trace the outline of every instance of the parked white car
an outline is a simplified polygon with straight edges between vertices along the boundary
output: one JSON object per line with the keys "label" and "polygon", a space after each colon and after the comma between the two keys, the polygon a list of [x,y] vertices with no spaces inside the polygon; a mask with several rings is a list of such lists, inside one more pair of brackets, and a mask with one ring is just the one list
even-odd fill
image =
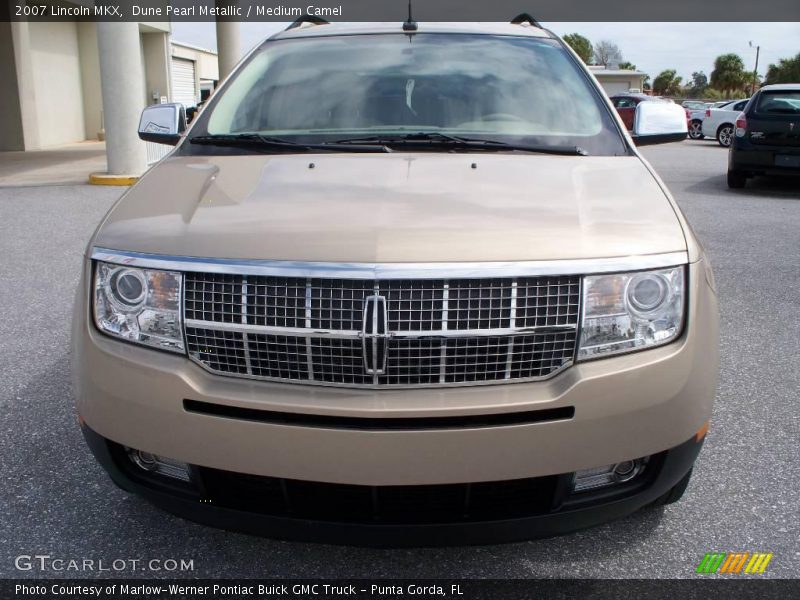
{"label": "parked white car", "polygon": [[685,108],[691,110],[704,110],[711,106],[707,103],[702,101],[696,100],[685,100],[680,104]]}
{"label": "parked white car", "polygon": [[702,124],[706,115],[707,109],[713,106],[706,104],[701,108],[694,108],[687,106],[683,107],[687,110],[688,130],[688,134],[690,138],[696,140],[705,138],[702,131]]}
{"label": "parked white car", "polygon": [[717,139],[718,143],[724,147],[730,147],[734,135],[736,119],[739,114],[745,107],[750,99],[741,99],[732,101],[717,108],[711,108],[706,110],[701,129],[702,135],[708,138],[713,138]]}

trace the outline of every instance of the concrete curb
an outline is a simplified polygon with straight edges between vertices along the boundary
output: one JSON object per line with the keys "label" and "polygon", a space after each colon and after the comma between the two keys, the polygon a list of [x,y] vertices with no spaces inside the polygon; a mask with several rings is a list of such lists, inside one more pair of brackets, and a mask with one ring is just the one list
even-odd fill
{"label": "concrete curb", "polygon": [[129,186],[134,184],[139,178],[138,176],[126,175],[112,175],[105,173],[93,173],[89,175],[89,183],[95,185],[118,186]]}

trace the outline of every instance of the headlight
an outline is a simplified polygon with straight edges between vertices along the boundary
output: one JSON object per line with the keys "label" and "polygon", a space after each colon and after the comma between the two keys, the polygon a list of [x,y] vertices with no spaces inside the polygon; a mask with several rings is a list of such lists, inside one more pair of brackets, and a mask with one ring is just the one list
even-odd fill
{"label": "headlight", "polygon": [[685,290],[684,281],[684,266],[653,271],[590,276],[584,277],[583,303],[583,314],[578,359],[587,359],[652,347],[668,343],[679,336],[683,327]]}
{"label": "headlight", "polygon": [[180,307],[182,278],[179,272],[143,269],[98,262],[95,269],[94,292],[94,314],[97,327],[104,332],[126,340],[176,352],[184,352]]}

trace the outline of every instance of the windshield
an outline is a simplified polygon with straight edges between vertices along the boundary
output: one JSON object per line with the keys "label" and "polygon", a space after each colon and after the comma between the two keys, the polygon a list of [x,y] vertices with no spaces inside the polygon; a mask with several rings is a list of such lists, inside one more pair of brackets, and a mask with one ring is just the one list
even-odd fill
{"label": "windshield", "polygon": [[[542,147],[578,147],[592,155],[624,154],[628,151],[598,92],[556,40],[504,36],[449,34],[335,36],[266,42],[248,61],[201,115],[190,136],[257,134],[294,142],[313,143],[425,133],[434,133]],[[208,146],[192,146],[192,152],[209,152]]]}

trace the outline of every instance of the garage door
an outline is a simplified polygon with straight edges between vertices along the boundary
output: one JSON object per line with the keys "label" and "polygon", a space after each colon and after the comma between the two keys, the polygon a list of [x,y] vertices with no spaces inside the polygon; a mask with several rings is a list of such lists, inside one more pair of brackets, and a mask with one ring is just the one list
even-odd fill
{"label": "garage door", "polygon": [[195,84],[195,62],[190,60],[173,57],[171,62],[172,66],[172,101],[182,103],[186,107],[192,107],[197,105],[198,100],[198,96]]}
{"label": "garage door", "polygon": [[609,96],[620,93],[627,93],[630,87],[629,82],[605,82],[601,81],[601,85]]}

